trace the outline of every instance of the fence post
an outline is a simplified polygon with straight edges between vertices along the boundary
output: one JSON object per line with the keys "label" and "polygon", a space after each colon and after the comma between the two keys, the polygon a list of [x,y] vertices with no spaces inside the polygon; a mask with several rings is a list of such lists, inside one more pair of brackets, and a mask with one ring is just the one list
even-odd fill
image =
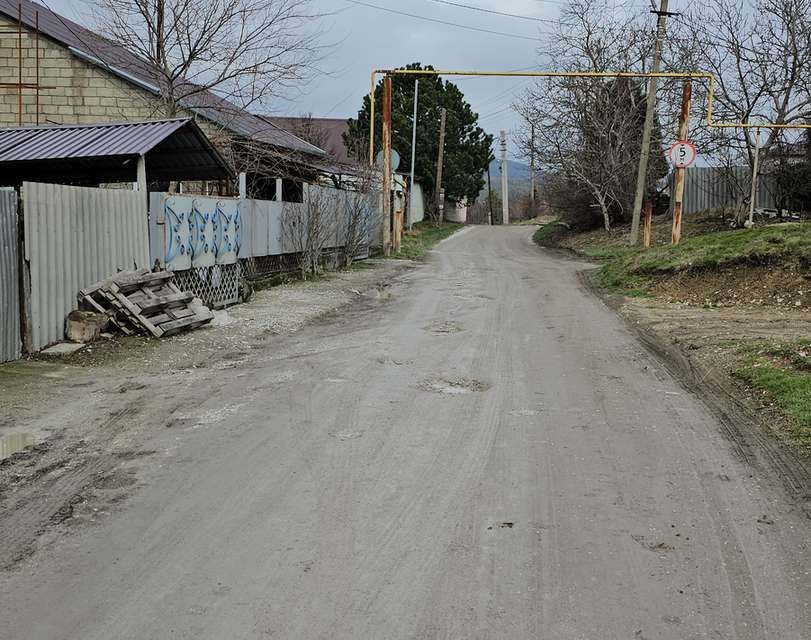
{"label": "fence post", "polygon": [[652,237],[652,202],[648,201],[645,206],[644,215],[643,238],[643,245],[645,249],[650,249]]}
{"label": "fence post", "polygon": [[26,354],[34,353],[31,307],[31,281],[30,266],[26,258],[25,230],[24,221],[24,189],[21,185],[17,190],[17,233],[19,302],[20,334],[22,350]]}

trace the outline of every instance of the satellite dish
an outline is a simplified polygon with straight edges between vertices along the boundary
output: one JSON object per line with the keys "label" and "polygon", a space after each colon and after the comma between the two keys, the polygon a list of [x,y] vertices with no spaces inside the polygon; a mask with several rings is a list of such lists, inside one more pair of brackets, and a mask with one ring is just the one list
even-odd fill
{"label": "satellite dish", "polygon": [[[391,149],[391,169],[394,173],[398,168],[400,164],[401,158],[399,153],[395,149]],[[383,152],[382,150],[377,153],[375,158],[375,162],[378,167],[382,170],[384,166],[383,157]]]}

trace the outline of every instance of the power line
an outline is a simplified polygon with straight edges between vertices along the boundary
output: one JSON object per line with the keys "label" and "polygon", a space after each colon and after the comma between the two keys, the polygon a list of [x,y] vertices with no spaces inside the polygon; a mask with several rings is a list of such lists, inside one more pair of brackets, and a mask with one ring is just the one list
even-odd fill
{"label": "power line", "polygon": [[405,12],[357,0],[345,0],[349,3],[395,14],[431,22],[478,32],[486,33],[496,35],[535,42],[539,42],[539,38],[503,32],[460,24],[452,22]]}
{"label": "power line", "polygon": [[557,24],[561,24],[557,20],[541,18],[505,12],[470,5],[449,0],[428,0],[436,3],[480,12],[495,15],[520,19],[530,21]]}

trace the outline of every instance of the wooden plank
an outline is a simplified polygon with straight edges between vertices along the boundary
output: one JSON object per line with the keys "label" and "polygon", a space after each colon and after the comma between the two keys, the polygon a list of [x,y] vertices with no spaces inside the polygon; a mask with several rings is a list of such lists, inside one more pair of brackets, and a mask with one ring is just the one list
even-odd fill
{"label": "wooden plank", "polygon": [[115,291],[117,288],[115,284],[110,287],[119,303],[124,306],[139,324],[155,337],[160,337],[163,335],[163,331],[155,326],[146,318],[140,313],[139,307],[131,303],[124,294]]}
{"label": "wooden plank", "polygon": [[162,324],[161,327],[165,335],[169,335],[184,328],[189,328],[193,325],[198,326],[210,322],[214,316],[210,312],[203,314],[177,320]]}
{"label": "wooden plank", "polygon": [[105,308],[100,304],[90,295],[86,295],[79,298],[80,305],[84,303],[100,313],[107,313],[108,309]]}
{"label": "wooden plank", "polygon": [[190,293],[184,293],[174,294],[174,293],[167,296],[155,297],[154,300],[148,300],[138,305],[141,309],[141,314],[147,314],[152,311],[158,310],[171,305],[180,303],[185,304],[191,301],[194,296]]}

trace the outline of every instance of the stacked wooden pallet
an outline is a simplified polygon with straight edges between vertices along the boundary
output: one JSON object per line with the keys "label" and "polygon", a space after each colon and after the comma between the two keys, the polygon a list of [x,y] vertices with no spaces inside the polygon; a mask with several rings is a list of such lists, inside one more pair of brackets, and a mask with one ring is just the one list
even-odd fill
{"label": "stacked wooden pallet", "polygon": [[114,325],[127,335],[135,333],[148,333],[156,337],[167,336],[186,329],[194,329],[213,320],[212,312],[205,306],[192,304],[194,297],[192,293],[181,291],[173,282],[174,274],[168,271],[152,272],[147,269],[121,272],[108,279],[81,290],[78,295],[80,307],[109,315]]}

